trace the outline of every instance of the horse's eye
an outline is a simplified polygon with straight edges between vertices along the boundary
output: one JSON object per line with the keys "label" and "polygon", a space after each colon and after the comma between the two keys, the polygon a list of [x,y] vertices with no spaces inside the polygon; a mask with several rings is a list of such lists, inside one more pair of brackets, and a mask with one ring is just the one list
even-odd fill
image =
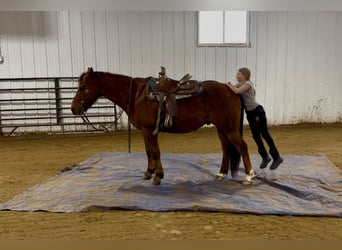
{"label": "horse's eye", "polygon": [[84,86],[85,85],[80,85],[79,87],[79,91],[83,92],[84,94],[88,94],[89,93],[89,89]]}

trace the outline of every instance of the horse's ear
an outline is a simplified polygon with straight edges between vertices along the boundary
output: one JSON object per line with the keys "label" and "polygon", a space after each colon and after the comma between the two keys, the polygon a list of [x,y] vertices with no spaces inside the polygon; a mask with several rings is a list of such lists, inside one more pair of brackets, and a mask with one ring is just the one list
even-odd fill
{"label": "horse's ear", "polygon": [[88,75],[92,75],[93,73],[93,68],[92,67],[88,67],[87,75],[88,73]]}

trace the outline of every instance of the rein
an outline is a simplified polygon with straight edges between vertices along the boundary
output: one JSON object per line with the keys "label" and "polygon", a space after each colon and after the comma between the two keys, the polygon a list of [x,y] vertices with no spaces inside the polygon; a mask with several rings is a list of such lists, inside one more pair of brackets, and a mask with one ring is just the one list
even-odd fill
{"label": "rein", "polygon": [[131,153],[131,131],[130,114],[131,98],[132,94],[132,90],[133,78],[131,78],[130,83],[128,97],[128,105],[127,109],[128,121],[128,152]]}
{"label": "rein", "polygon": [[[91,123],[88,117],[84,111],[81,116],[82,119],[84,123],[88,124],[89,125],[95,130],[100,130],[96,128],[93,124],[94,123]],[[99,124],[102,128],[108,132],[109,132],[108,127],[107,129],[104,125],[100,124]]]}

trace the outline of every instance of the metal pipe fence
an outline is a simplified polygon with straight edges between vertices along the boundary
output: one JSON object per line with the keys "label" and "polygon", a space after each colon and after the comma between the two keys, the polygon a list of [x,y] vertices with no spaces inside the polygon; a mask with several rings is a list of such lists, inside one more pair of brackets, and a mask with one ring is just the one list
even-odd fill
{"label": "metal pipe fence", "polygon": [[123,110],[105,98],[101,98],[89,109],[87,113],[90,123],[85,123],[81,117],[72,115],[70,108],[72,100],[77,90],[78,81],[78,77],[61,77],[51,78],[47,77],[45,78],[16,78],[0,79],[0,135],[11,135],[15,133],[64,133],[83,132],[106,131],[115,131],[122,128]]}

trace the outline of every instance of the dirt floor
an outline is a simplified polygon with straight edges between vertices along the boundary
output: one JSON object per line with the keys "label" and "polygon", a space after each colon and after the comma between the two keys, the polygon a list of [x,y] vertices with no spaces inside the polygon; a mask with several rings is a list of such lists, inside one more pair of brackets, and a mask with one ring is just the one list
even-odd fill
{"label": "dirt floor", "polygon": [[[342,239],[342,218],[279,216],[273,216],[242,214],[194,212],[163,212],[125,211],[116,210],[104,212],[74,213],[22,212],[0,211],[0,239],[155,239],[306,239]],[[5,202],[36,184],[54,175],[65,167],[78,163],[95,154],[100,152],[123,151],[127,152],[127,132],[118,132],[107,134],[58,135],[30,135],[11,137],[0,137],[0,183],[1,187],[0,196],[0,203]],[[324,154],[342,171],[342,123],[326,125],[306,124],[291,126],[271,127],[270,131],[281,153],[315,155]],[[162,152],[183,153],[216,153],[221,151],[215,128],[203,128],[195,132],[187,134],[160,134],[160,146]],[[144,152],[143,141],[139,131],[133,131],[132,138],[132,152]],[[248,128],[245,128],[245,137],[251,154],[257,154],[256,147]]]}

